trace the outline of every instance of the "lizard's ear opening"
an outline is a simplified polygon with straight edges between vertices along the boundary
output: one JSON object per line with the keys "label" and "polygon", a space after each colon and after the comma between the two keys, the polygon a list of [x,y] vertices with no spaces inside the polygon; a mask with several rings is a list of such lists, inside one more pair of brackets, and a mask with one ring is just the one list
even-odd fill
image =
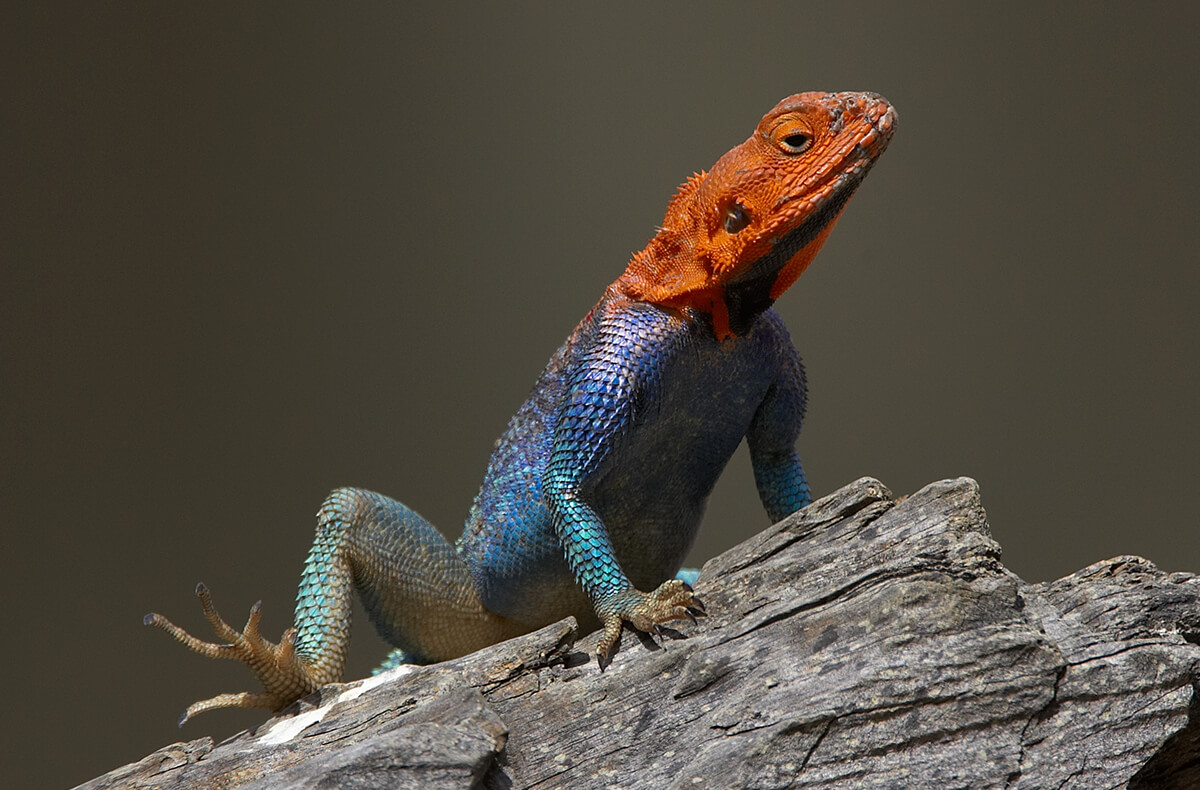
{"label": "lizard's ear opening", "polygon": [[733,235],[738,233],[746,228],[750,224],[752,219],[749,211],[739,203],[734,200],[726,209],[724,213],[723,227],[726,233]]}

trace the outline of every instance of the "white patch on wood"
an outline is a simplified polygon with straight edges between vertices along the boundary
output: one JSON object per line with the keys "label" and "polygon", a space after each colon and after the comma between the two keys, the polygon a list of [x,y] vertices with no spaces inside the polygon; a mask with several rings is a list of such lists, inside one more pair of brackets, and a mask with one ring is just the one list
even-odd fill
{"label": "white patch on wood", "polygon": [[296,737],[306,728],[320,721],[329,710],[336,704],[353,700],[370,690],[398,678],[415,670],[417,665],[400,665],[384,673],[367,678],[357,682],[338,696],[335,700],[319,708],[297,714],[291,718],[280,721],[267,730],[259,739],[259,744],[274,745],[282,744]]}
{"label": "white patch on wood", "polygon": [[417,665],[407,664],[402,664],[383,673],[366,678],[346,690],[337,698],[336,702],[350,701],[357,698],[367,691],[398,678],[415,670]]}
{"label": "white patch on wood", "polygon": [[289,719],[281,721],[270,728],[259,740],[259,744],[282,744],[292,739],[307,727],[320,721],[327,712],[333,707],[333,702],[319,708],[298,714]]}

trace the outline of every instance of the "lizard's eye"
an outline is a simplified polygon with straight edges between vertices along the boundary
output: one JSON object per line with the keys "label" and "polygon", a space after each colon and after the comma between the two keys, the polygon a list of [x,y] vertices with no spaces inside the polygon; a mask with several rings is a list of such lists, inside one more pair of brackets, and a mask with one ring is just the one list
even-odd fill
{"label": "lizard's eye", "polygon": [[793,155],[802,153],[810,147],[814,136],[810,127],[806,123],[794,121],[782,123],[772,131],[771,136],[773,142],[783,153]]}
{"label": "lizard's eye", "polygon": [[811,138],[806,134],[799,132],[795,132],[780,139],[781,147],[791,153],[799,153],[806,149],[811,141]]}
{"label": "lizard's eye", "polygon": [[734,202],[725,210],[723,226],[725,231],[731,235],[739,232],[749,225],[751,220],[749,213],[739,204]]}

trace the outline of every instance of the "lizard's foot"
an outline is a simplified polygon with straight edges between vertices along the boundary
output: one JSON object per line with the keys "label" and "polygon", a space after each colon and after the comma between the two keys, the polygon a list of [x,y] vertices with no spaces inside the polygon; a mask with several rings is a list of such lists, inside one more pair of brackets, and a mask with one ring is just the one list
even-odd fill
{"label": "lizard's foot", "polygon": [[633,628],[646,633],[659,631],[663,623],[686,619],[696,622],[696,616],[705,614],[703,603],[693,593],[690,585],[676,578],[664,582],[650,594],[632,590],[617,597],[615,608],[602,616],[604,632],[597,646],[598,658],[602,668],[609,661],[619,639],[623,623],[628,622]]}
{"label": "lizard's foot", "polygon": [[146,614],[143,622],[165,631],[192,651],[208,657],[240,660],[248,666],[264,687],[264,692],[225,693],[191,704],[178,721],[179,727],[196,714],[212,709],[234,707],[278,710],[335,678],[317,677],[305,660],[295,654],[295,628],[286,629],[278,645],[267,640],[260,635],[261,600],[253,606],[244,629],[240,632],[226,623],[213,606],[209,589],[202,583],[197,585],[196,594],[200,600],[204,616],[217,636],[230,644],[219,644],[200,640],[157,613]]}

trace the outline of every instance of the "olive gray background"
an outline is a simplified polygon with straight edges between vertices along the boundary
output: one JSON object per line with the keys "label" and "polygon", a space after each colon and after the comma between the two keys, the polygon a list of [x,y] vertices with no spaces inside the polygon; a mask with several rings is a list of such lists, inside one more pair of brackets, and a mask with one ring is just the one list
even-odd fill
{"label": "olive gray background", "polygon": [[[811,404],[800,448],[817,496],[869,474],[902,494],[949,475],[976,477],[1007,564],[1029,581],[1056,577],[1113,554],[1142,553],[1166,569],[1200,571],[1196,508],[1200,165],[1200,65],[1197,4],[720,4],[412,7],[94,3],[3,11],[3,230],[0,254],[0,457],[3,461],[5,775],[13,786],[70,786],[179,738],[222,737],[263,720],[264,713],[211,712],[178,731],[173,721],[192,700],[255,685],[244,667],[201,659],[140,622],[153,609],[206,636],[192,587],[203,579],[231,622],[261,598],[271,638],[289,624],[296,584],[323,495],[337,484],[369,487],[401,499],[456,537],[495,440],[554,350],[651,234],[678,183],[745,138],[777,99],[807,89],[880,91],[899,108],[899,131],[813,266],[778,304],[808,365]],[[693,556],[700,562],[767,526],[741,451],[715,492]],[[385,650],[364,620],[357,622],[348,676],[363,676]]]}

